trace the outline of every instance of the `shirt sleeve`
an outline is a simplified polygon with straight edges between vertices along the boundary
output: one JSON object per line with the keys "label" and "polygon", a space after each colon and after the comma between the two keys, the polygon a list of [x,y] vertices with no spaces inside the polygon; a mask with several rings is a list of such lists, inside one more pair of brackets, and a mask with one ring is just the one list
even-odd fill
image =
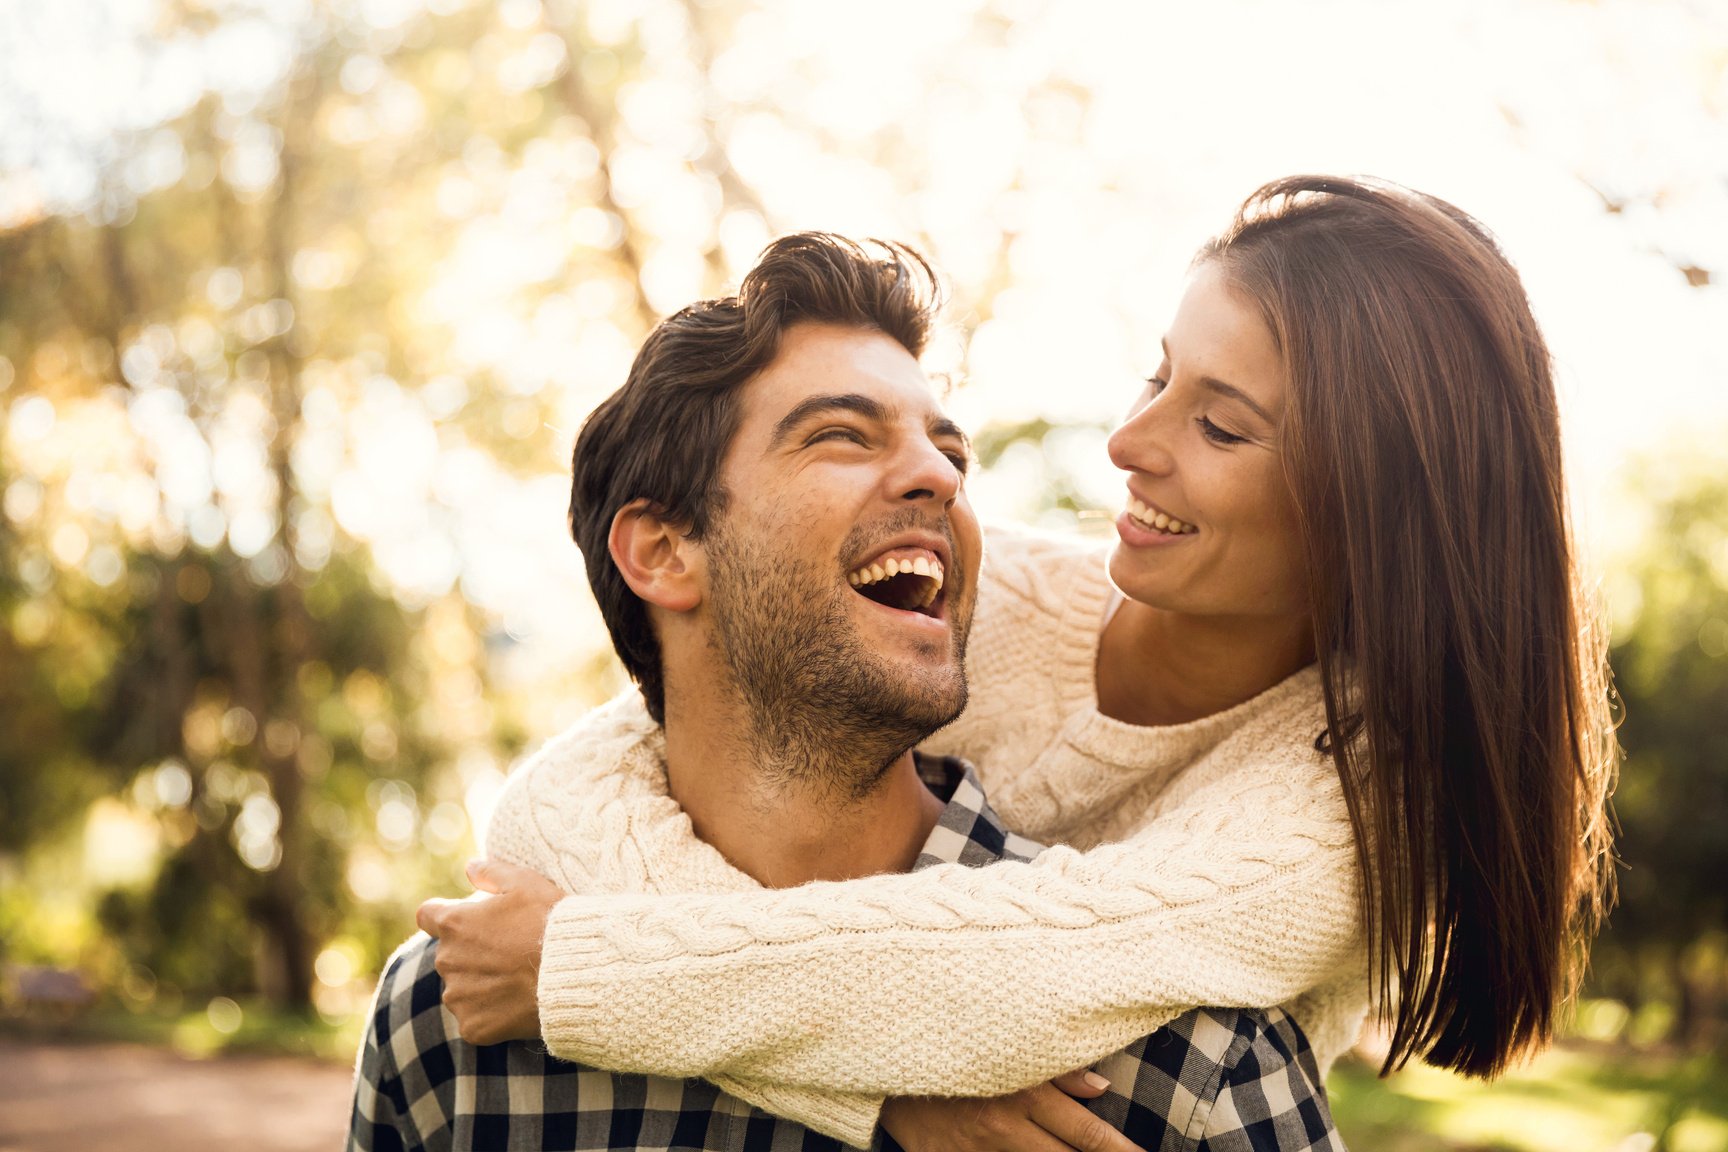
{"label": "shirt sleeve", "polygon": [[1161,818],[1133,839],[1084,852],[1055,847],[1030,863],[1005,862],[978,869],[946,864],[908,874],[719,896],[685,895],[574,897],[557,906],[548,924],[539,989],[543,1034],[553,1053],[594,1066],[677,1077],[724,1077],[859,1095],[992,1095],[1012,1091],[1098,1060],[1197,1005],[1260,1007],[1284,1003],[1354,962],[1359,939],[1354,841],[1340,802],[1273,772],[1258,789],[1221,796],[1197,793],[1188,808]]}
{"label": "shirt sleeve", "polygon": [[1302,1032],[1286,1014],[1276,1011],[1244,1019],[1253,1032],[1252,1039],[1221,1072],[1218,1092],[1194,1152],[1344,1152],[1344,1146],[1337,1132],[1316,1061]]}
{"label": "shirt sleeve", "polygon": [[381,977],[358,1056],[347,1145],[348,1152],[408,1152],[422,1147],[409,1120],[405,1091],[391,1051],[393,989],[402,959],[398,956]]}

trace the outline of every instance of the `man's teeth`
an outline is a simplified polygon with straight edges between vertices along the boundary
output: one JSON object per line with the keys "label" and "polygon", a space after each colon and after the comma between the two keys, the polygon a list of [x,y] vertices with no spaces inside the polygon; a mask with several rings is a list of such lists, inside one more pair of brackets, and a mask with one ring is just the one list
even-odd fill
{"label": "man's teeth", "polygon": [[1130,495],[1127,510],[1130,516],[1138,522],[1148,527],[1170,534],[1188,534],[1197,531],[1196,527],[1172,517],[1161,511],[1155,511]]}
{"label": "man's teeth", "polygon": [[939,561],[920,556],[912,559],[891,558],[862,567],[848,574],[848,582],[856,589],[901,575],[914,575],[926,578],[919,589],[913,593],[911,607],[920,608],[929,606],[940,592],[944,581],[944,569]]}

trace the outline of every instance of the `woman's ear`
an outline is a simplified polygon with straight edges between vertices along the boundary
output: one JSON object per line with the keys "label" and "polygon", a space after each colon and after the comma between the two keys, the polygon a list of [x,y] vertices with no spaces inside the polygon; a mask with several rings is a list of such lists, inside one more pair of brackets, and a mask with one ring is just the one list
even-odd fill
{"label": "woman's ear", "polygon": [[628,586],[644,602],[674,612],[690,612],[702,602],[704,559],[701,547],[687,536],[681,527],[666,520],[654,503],[643,497],[623,506],[613,517],[608,540],[610,556]]}

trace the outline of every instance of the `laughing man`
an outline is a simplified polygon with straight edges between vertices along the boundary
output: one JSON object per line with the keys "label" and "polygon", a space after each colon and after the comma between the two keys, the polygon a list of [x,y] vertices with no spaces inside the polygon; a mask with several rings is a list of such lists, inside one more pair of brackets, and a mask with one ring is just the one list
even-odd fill
{"label": "laughing man", "polygon": [[[545,748],[514,778],[503,802],[526,808],[526,827],[577,831],[491,849],[575,892],[660,893],[787,887],[949,862],[972,865],[1033,856],[1040,848],[1003,830],[963,761],[917,755],[911,748],[960,713],[967,697],[963,661],[982,545],[964,489],[969,443],[943,412],[918,363],[935,314],[936,286],[928,265],[910,249],[805,233],[775,241],[734,297],[698,303],[661,322],[645,343],[625,384],[588,419],[576,447],[570,523],[617,652],[638,684],[655,726],[646,729],[636,710],[609,705]],[[810,1127],[774,1115],[795,1110],[775,1086],[608,1072],[558,1060],[525,1039],[482,1045],[464,1041],[444,997],[440,941],[418,935],[396,953],[381,980],[357,1070],[351,1149],[837,1149],[841,1142],[897,1147],[874,1122],[879,1100],[800,1116]],[[1070,1148],[1334,1148],[1337,1138],[1304,1041],[1282,1014],[1204,1009],[1182,1017],[1102,1064],[1115,1084],[1082,1072],[1061,1082],[1092,1110],[1047,1084],[1019,1093],[1029,1122]],[[656,839],[667,822],[630,818],[636,805],[677,805],[690,820],[677,842]],[[434,906],[421,921],[456,951],[459,923]],[[883,1121],[912,1145],[924,1132]]]}

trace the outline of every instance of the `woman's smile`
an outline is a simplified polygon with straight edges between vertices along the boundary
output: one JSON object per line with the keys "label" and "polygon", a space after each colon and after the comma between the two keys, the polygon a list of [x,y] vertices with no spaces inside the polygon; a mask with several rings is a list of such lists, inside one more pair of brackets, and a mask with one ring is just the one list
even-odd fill
{"label": "woman's smile", "polygon": [[1175,517],[1147,502],[1142,501],[1130,491],[1125,514],[1139,527],[1166,535],[1191,534],[1199,530],[1196,526]]}

